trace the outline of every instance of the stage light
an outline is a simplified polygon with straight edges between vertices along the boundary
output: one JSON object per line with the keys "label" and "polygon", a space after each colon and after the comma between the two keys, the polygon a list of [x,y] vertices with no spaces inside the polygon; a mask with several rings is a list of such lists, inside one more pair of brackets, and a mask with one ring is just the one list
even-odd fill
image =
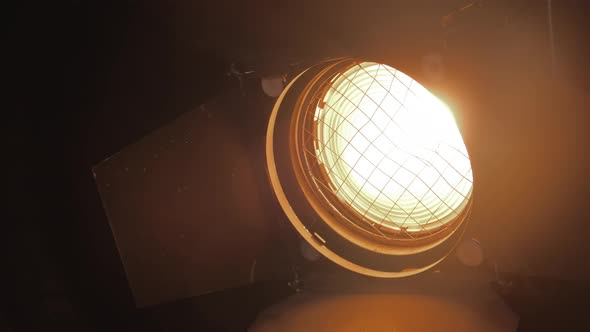
{"label": "stage light", "polygon": [[289,84],[278,99],[269,122],[267,137],[267,165],[272,187],[285,214],[296,229],[315,249],[339,265],[363,274],[384,277],[397,277],[411,275],[432,267],[446,256],[461,236],[471,205],[473,178],[468,152],[452,113],[447,106],[411,77],[387,65],[353,59],[339,59],[314,66],[303,72]]}

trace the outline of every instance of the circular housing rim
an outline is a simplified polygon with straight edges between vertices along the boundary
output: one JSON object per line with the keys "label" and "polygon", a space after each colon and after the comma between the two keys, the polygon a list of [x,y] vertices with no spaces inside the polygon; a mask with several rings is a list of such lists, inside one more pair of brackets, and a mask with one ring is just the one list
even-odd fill
{"label": "circular housing rim", "polygon": [[305,240],[326,257],[341,266],[359,273],[379,277],[404,277],[424,271],[434,266],[447,256],[463,234],[473,199],[472,194],[461,213],[449,226],[447,232],[441,232],[435,237],[423,237],[417,241],[398,239],[391,241],[384,241],[363,231],[361,227],[348,225],[340,220],[338,214],[326,207],[314,192],[305,174],[301,151],[297,133],[300,129],[300,117],[302,108],[324,83],[343,69],[364,61],[351,58],[345,58],[320,63],[304,71],[291,81],[277,100],[270,117],[266,140],[267,167],[272,188],[283,210],[291,223]]}

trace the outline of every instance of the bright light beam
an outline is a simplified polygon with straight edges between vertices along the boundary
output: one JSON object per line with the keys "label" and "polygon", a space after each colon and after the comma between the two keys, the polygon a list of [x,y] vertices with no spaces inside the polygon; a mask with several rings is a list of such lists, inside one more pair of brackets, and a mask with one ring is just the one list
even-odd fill
{"label": "bright light beam", "polygon": [[417,82],[405,74],[388,66],[376,63],[362,62],[337,77],[314,113],[317,126],[317,158],[324,166],[339,198],[370,222],[398,230],[403,229],[409,232],[427,231],[439,228],[458,216],[471,195],[473,182],[470,160],[463,140],[452,114],[448,107]]}

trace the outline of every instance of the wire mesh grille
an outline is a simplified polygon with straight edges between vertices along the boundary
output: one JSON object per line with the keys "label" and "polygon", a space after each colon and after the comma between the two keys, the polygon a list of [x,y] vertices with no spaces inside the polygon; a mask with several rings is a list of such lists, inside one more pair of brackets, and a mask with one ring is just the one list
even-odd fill
{"label": "wire mesh grille", "polygon": [[[316,103],[306,111],[303,123],[312,123],[302,131],[304,141],[313,144],[304,144],[305,158],[311,178],[317,189],[327,197],[336,196],[339,201],[350,208],[379,235],[389,237],[382,230],[402,231],[406,234],[431,234],[442,228],[460,214],[471,196],[473,180],[470,162],[465,145],[452,115],[448,108],[421,85],[405,74],[385,65],[367,62],[361,62],[333,78],[330,83],[320,94]],[[322,167],[321,176],[314,170]]]}

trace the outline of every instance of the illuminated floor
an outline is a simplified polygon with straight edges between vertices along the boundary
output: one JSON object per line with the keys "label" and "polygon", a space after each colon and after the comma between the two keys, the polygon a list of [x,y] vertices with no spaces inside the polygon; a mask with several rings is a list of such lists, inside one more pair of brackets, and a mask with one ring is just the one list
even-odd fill
{"label": "illuminated floor", "polygon": [[428,289],[437,284],[439,280],[424,280],[413,283],[414,287],[399,285],[405,291],[395,291],[393,287],[386,291],[380,291],[376,288],[361,290],[357,289],[351,292],[337,292],[333,289],[321,291],[306,291],[301,294],[297,294],[261,313],[249,331],[255,332],[272,331],[394,331],[402,332],[418,331],[516,331],[518,318],[490,288],[485,280],[457,280],[450,282],[447,288],[438,292],[432,292]]}

